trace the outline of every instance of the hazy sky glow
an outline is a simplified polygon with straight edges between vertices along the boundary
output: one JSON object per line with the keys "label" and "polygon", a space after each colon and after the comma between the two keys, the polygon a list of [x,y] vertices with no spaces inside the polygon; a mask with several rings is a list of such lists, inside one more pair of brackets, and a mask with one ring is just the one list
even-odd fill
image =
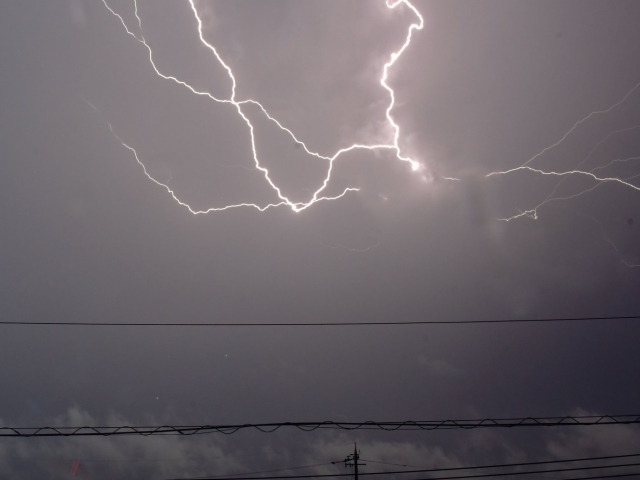
{"label": "hazy sky glow", "polygon": [[[632,0],[411,0],[304,0],[235,1],[69,0],[54,2],[15,2],[0,6],[2,131],[0,299],[1,319],[31,321],[284,323],[573,317],[640,314],[640,63],[639,3]],[[21,426],[228,423],[339,420],[394,420],[639,413],[637,321],[543,324],[203,329],[0,326],[0,424]],[[364,459],[436,467],[640,452],[639,429],[630,426],[568,430],[468,432],[248,432],[192,438],[0,439],[0,478],[170,478],[249,472],[342,461],[357,440]],[[343,473],[344,467],[330,464],[283,473]],[[368,471],[392,467],[370,463]]]}

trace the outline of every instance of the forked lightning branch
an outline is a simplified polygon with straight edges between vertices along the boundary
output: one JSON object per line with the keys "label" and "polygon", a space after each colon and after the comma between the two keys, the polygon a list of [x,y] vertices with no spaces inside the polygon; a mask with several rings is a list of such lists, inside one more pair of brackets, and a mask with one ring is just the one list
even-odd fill
{"label": "forked lightning branch", "polygon": [[[409,0],[386,0],[385,4],[390,10],[403,9],[411,13],[415,19],[408,27],[402,44],[389,55],[381,70],[378,80],[382,93],[388,97],[384,120],[390,128],[390,136],[379,143],[369,144],[354,143],[338,150],[330,156],[311,150],[291,129],[276,118],[256,99],[239,99],[237,95],[237,81],[233,70],[213,44],[206,40],[202,18],[194,0],[185,0],[185,8],[190,9],[194,18],[194,33],[202,44],[212,54],[212,60],[225,70],[229,81],[229,95],[224,98],[219,98],[206,91],[201,91],[177,77],[163,72],[158,67],[154,58],[154,52],[144,37],[143,22],[138,10],[137,0],[133,0],[134,11],[137,22],[136,34],[127,24],[123,17],[110,6],[107,0],[102,0],[105,7],[123,27],[126,32],[146,50],[150,64],[156,74],[163,79],[174,82],[205,101],[231,105],[246,126],[248,132],[254,167],[261,174],[273,193],[273,201],[265,204],[241,203],[216,206],[202,210],[195,209],[180,198],[172,188],[152,176],[132,144],[124,139],[112,124],[108,124],[112,134],[133,156],[148,179],[166,190],[174,200],[195,215],[244,207],[248,207],[262,211],[275,207],[287,207],[296,212],[300,212],[321,201],[335,201],[352,192],[358,191],[358,188],[346,188],[339,194],[332,196],[327,195],[335,163],[344,154],[355,150],[388,151],[396,161],[405,163],[414,171],[422,170],[421,175],[427,178],[424,166],[418,161],[403,154],[400,144],[401,129],[392,114],[396,102],[395,93],[388,82],[389,72],[410,45],[415,31],[423,29],[424,20],[421,14]],[[533,206],[498,220],[509,221],[521,218],[537,219],[541,208],[552,203],[572,200],[605,185],[612,185],[640,192],[637,182],[640,174],[631,174],[624,177],[605,173],[613,167],[632,164],[640,159],[638,155],[614,159],[605,164],[589,169],[583,167],[599,146],[613,137],[636,132],[640,125],[634,125],[611,132],[599,141],[585,158],[578,162],[574,168],[564,170],[546,169],[533,166],[537,160],[566,141],[573,132],[592,118],[609,114],[632,98],[640,89],[640,83],[637,83],[613,104],[606,108],[593,111],[576,122],[554,143],[544,148],[518,167],[486,174],[486,179],[513,175],[517,173],[558,178],[558,182],[544,200]],[[273,123],[303,149],[306,154],[327,162],[324,178],[319,179],[315,191],[310,191],[307,201],[301,202],[291,200],[274,180],[259,156],[256,144],[256,128],[244,111],[249,105],[258,107],[269,121]],[[583,178],[589,182],[581,191],[562,195],[560,189],[568,178]],[[608,238],[599,222],[592,218],[599,226],[605,239],[618,251],[616,245]],[[456,177],[440,176],[442,180],[459,181]],[[623,261],[629,266],[637,265]]]}
{"label": "forked lightning branch", "polygon": [[[208,92],[199,90],[179,78],[161,72],[154,60],[154,52],[145,39],[143,31],[143,23],[138,11],[137,0],[133,0],[139,33],[135,34],[129,27],[122,16],[110,7],[107,0],[103,0],[104,5],[120,22],[128,34],[143,46],[147,50],[149,62],[157,75],[166,80],[175,82],[195,94],[213,102],[232,105],[245,124],[248,130],[255,169],[262,173],[264,179],[272,189],[275,201],[262,205],[251,203],[243,203],[211,207],[205,210],[197,210],[179,198],[176,192],[167,185],[150,175],[144,163],[133,146],[124,140],[113,125],[109,124],[110,131],[121,144],[130,151],[146,176],[153,182],[167,191],[174,200],[194,214],[201,214],[243,207],[250,207],[262,211],[274,207],[288,207],[295,212],[300,212],[321,201],[336,200],[353,191],[358,191],[358,188],[346,188],[337,196],[327,196],[325,192],[330,183],[334,164],[343,154],[355,150],[386,150],[392,153],[397,161],[407,163],[414,172],[424,168],[419,162],[404,155],[399,145],[400,127],[391,115],[395,104],[395,93],[388,83],[389,70],[391,69],[411,43],[413,31],[423,29],[424,21],[419,11],[407,0],[386,1],[386,5],[390,10],[402,7],[409,9],[417,20],[409,25],[403,45],[389,56],[388,60],[383,66],[379,82],[382,88],[388,94],[389,102],[385,112],[386,119],[393,133],[390,139],[376,144],[364,144],[356,143],[338,150],[332,155],[323,155],[309,149],[305,143],[296,137],[293,131],[285,126],[266,110],[264,106],[255,99],[238,99],[236,95],[237,82],[232,69],[215,47],[205,39],[202,20],[194,0],[187,0],[194,16],[199,40],[211,53],[215,61],[219,63],[227,73],[230,83],[230,90],[228,98],[217,98]],[[307,154],[326,161],[326,174],[306,202],[293,202],[272,179],[269,171],[260,160],[256,145],[255,127],[242,109],[249,104],[259,107],[269,120],[274,123],[304,149]]]}

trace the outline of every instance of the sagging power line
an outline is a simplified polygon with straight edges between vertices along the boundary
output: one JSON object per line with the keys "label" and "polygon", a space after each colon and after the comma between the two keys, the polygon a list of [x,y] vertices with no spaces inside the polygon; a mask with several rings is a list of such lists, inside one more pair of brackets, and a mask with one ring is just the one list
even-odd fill
{"label": "sagging power line", "polygon": [[233,434],[241,430],[254,429],[264,433],[271,433],[282,428],[295,428],[299,430],[309,432],[322,429],[355,430],[411,431],[456,430],[466,430],[482,428],[554,427],[640,424],[640,415],[630,415],[571,416],[555,417],[533,417],[494,419],[454,420],[439,420],[384,422],[367,421],[363,422],[337,422],[333,421],[311,422],[290,422],[220,425],[174,426],[167,425],[157,426],[130,426],[108,427],[89,426],[69,427],[62,426],[56,427],[0,427],[0,437],[58,437],[81,436],[108,436],[139,435],[143,436],[162,435],[182,435],[186,436],[211,433]]}

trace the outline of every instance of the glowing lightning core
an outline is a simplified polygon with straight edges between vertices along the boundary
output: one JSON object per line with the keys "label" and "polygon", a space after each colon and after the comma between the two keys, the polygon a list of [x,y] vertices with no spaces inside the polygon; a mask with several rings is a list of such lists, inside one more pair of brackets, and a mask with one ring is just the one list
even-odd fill
{"label": "glowing lightning core", "polygon": [[[339,195],[332,197],[322,196],[330,181],[334,162],[344,153],[359,149],[364,150],[389,150],[395,152],[396,159],[408,163],[414,172],[422,167],[417,161],[402,155],[399,144],[400,128],[393,118],[391,112],[395,105],[395,92],[387,83],[389,70],[410,44],[414,30],[421,30],[425,24],[423,18],[417,9],[407,0],[386,1],[386,6],[392,10],[402,4],[409,8],[415,15],[419,21],[410,25],[404,42],[399,50],[392,53],[389,60],[384,64],[380,84],[389,94],[390,100],[385,113],[387,121],[393,130],[393,138],[391,143],[367,145],[355,143],[348,147],[342,148],[330,157],[312,151],[287,128],[266,111],[263,105],[254,99],[236,100],[236,80],[230,67],[221,57],[215,47],[204,38],[202,21],[195,5],[195,0],[187,0],[196,19],[199,38],[203,45],[212,52],[218,62],[226,71],[231,81],[231,93],[229,98],[217,98],[207,92],[200,91],[183,81],[173,76],[163,74],[154,62],[153,51],[146,41],[142,32],[142,20],[138,13],[137,0],[133,0],[136,17],[140,31],[140,37],[131,31],[122,17],[109,6],[106,0],[101,0],[110,13],[119,19],[127,32],[148,50],[150,62],[156,74],[164,79],[172,81],[186,88],[196,95],[207,97],[214,102],[233,105],[247,126],[249,131],[255,168],[260,171],[277,196],[279,201],[262,206],[251,203],[243,203],[211,208],[204,210],[195,210],[186,203],[180,200],[169,186],[152,177],[139,157],[135,149],[116,134],[111,124],[108,124],[111,132],[118,141],[133,154],[135,159],[141,166],[145,175],[152,181],[167,190],[174,200],[194,214],[200,214],[240,207],[250,207],[263,211],[271,207],[288,206],[295,212],[299,212],[322,200],[336,200],[351,191],[358,191],[358,188],[347,188]],[[260,163],[255,142],[254,126],[241,108],[246,104],[252,104],[258,106],[270,121],[274,122],[279,128],[289,134],[296,143],[302,146],[307,154],[326,160],[328,164],[327,173],[320,186],[313,192],[308,202],[292,202],[270,178],[269,170]]]}

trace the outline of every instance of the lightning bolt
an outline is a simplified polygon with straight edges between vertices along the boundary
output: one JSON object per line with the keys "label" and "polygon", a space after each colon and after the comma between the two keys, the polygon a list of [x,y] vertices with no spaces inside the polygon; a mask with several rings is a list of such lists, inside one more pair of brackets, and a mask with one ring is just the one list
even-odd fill
{"label": "lightning bolt", "polygon": [[[560,180],[546,198],[531,209],[522,211],[509,217],[497,219],[503,221],[508,222],[525,217],[535,220],[539,218],[538,210],[544,206],[554,202],[566,201],[575,199],[595,190],[600,186],[610,184],[619,185],[640,192],[640,187],[630,181],[639,178],[640,174],[635,175],[625,178],[621,178],[617,176],[607,176],[595,173],[617,164],[640,160],[640,156],[614,159],[603,165],[597,166],[589,170],[580,169],[591,157],[598,147],[615,135],[640,129],[640,124],[610,132],[592,148],[584,159],[580,161],[576,167],[570,170],[561,171],[547,170],[533,167],[529,165],[543,155],[561,144],[582,124],[594,116],[609,113],[622,104],[640,87],[639,82],[625,94],[622,99],[605,109],[593,111],[578,121],[556,142],[542,150],[518,167],[502,171],[491,172],[485,176],[490,177],[507,175],[517,172],[528,172],[543,176],[560,177]],[[565,180],[574,177],[581,177],[593,181],[593,185],[574,194],[562,196],[557,195],[558,191]],[[596,223],[604,239],[620,257],[621,253],[616,244],[608,237],[602,224],[595,217],[581,213],[575,212]],[[628,267],[640,267],[640,265],[629,262],[621,258],[621,262]]]}
{"label": "lightning bolt", "polygon": [[[393,132],[392,139],[386,143],[372,144],[364,144],[356,143],[338,150],[332,155],[323,155],[308,148],[306,144],[297,138],[291,129],[286,127],[272,115],[257,100],[251,99],[236,100],[237,83],[231,67],[225,62],[215,47],[204,38],[203,23],[194,0],[187,0],[195,18],[199,40],[213,55],[218,63],[224,68],[231,82],[231,90],[228,98],[217,98],[208,92],[199,90],[176,77],[162,73],[155,63],[153,51],[145,39],[142,26],[142,20],[138,12],[137,0],[133,0],[135,16],[138,23],[138,35],[130,30],[122,16],[112,9],[106,0],[101,0],[106,9],[118,19],[127,33],[147,49],[150,64],[157,75],[166,80],[174,82],[199,96],[205,97],[214,102],[232,106],[247,126],[251,144],[252,156],[255,168],[260,172],[275,194],[277,201],[266,205],[259,205],[251,203],[242,203],[211,208],[204,210],[196,210],[180,199],[170,187],[151,176],[135,149],[118,134],[110,123],[106,122],[112,135],[122,146],[130,151],[146,176],[157,185],[164,188],[178,204],[186,208],[193,214],[201,214],[243,207],[248,207],[263,211],[273,207],[285,206],[296,212],[300,212],[321,201],[336,200],[351,192],[358,191],[358,188],[347,188],[339,195],[330,197],[323,194],[330,182],[334,164],[343,154],[356,150],[386,150],[394,153],[397,160],[408,163],[413,171],[421,169],[422,165],[412,158],[403,155],[399,143],[401,132],[391,113],[395,105],[395,93],[388,83],[389,71],[411,43],[413,32],[424,28],[424,19],[418,10],[407,0],[386,0],[385,5],[392,10],[402,5],[410,9],[418,20],[409,26],[404,42],[399,49],[391,54],[388,61],[384,65],[379,83],[389,96],[389,103],[385,112],[386,120]],[[258,156],[255,138],[255,127],[242,109],[249,104],[259,107],[268,119],[289,135],[295,143],[301,146],[308,155],[325,160],[328,164],[326,174],[317,189],[310,194],[310,199],[305,202],[292,202],[273,181],[267,168],[262,165]]]}
{"label": "lightning bolt", "polygon": [[[537,209],[546,204],[552,201],[565,200],[573,199],[593,190],[604,183],[612,182],[621,184],[640,192],[640,187],[639,187],[627,181],[633,179],[640,175],[635,175],[625,180],[617,177],[600,177],[589,171],[575,170],[567,171],[563,172],[547,171],[526,166],[517,168],[517,170],[525,170],[547,176],[553,176],[566,177],[572,175],[580,175],[589,177],[598,182],[595,186],[578,193],[565,197],[549,197],[544,201],[535,207],[508,218],[498,219],[505,221],[510,221],[525,216],[535,219],[538,219]],[[634,157],[627,159],[620,159],[612,161],[611,163],[618,161],[625,161],[640,158],[640,157]]]}
{"label": "lightning bolt", "polygon": [[[592,191],[599,186],[610,183],[619,184],[640,192],[640,187],[628,181],[634,179],[639,175],[632,176],[625,179],[617,177],[598,176],[594,172],[608,167],[616,163],[627,162],[640,159],[640,157],[632,157],[621,159],[615,159],[604,165],[588,170],[579,169],[591,156],[599,146],[616,134],[639,129],[640,125],[630,127],[614,131],[610,133],[593,147],[589,153],[574,169],[563,171],[557,171],[545,170],[528,166],[534,161],[547,152],[557,147],[562,143],[582,124],[594,116],[608,113],[624,103],[640,86],[640,82],[625,94],[623,98],[606,109],[594,111],[578,121],[555,143],[543,149],[520,166],[508,170],[491,172],[485,178],[510,174],[521,171],[531,172],[540,175],[562,177],[548,196],[540,203],[532,208],[506,218],[500,218],[499,220],[508,222],[519,218],[526,217],[533,219],[538,219],[538,209],[551,202],[573,199]],[[573,176],[584,177],[596,181],[595,185],[580,192],[572,195],[561,197],[555,196],[559,188],[566,179]]]}
{"label": "lightning bolt", "polygon": [[534,161],[548,151],[558,146],[579,126],[594,116],[611,112],[614,109],[625,102],[634,91],[640,86],[640,81],[619,101],[615,103],[606,109],[602,110],[593,111],[583,118],[579,120],[555,143],[545,148],[524,163],[523,167]]}

